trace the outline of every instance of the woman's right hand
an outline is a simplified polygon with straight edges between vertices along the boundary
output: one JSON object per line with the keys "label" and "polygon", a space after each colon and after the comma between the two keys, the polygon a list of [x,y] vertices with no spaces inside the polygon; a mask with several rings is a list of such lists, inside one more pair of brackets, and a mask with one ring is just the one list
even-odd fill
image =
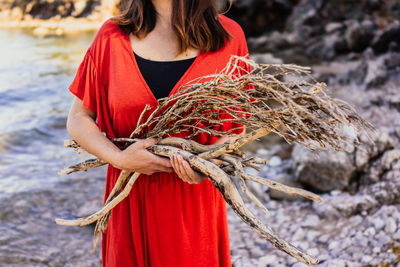
{"label": "woman's right hand", "polygon": [[159,140],[155,138],[148,138],[143,140],[133,143],[124,150],[118,153],[113,161],[112,165],[117,168],[134,172],[144,173],[142,174],[150,175],[156,172],[172,172],[173,170],[170,160],[153,154],[146,149],[147,148],[157,144]]}

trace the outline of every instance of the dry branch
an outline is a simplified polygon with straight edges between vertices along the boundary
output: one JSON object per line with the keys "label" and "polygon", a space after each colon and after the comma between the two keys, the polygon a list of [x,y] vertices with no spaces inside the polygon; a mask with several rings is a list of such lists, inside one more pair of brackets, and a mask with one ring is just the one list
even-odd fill
{"label": "dry branch", "polygon": [[[244,57],[232,56],[226,67],[219,73],[198,78],[182,86],[176,94],[159,100],[159,105],[153,109],[147,104],[139,118],[136,128],[128,138],[119,138],[112,140],[123,149],[138,140],[150,137],[163,138],[158,144],[147,149],[158,156],[170,157],[173,153],[180,153],[189,163],[191,167],[207,175],[214,186],[219,190],[226,201],[240,218],[261,236],[278,248],[304,263],[311,265],[317,264],[318,260],[299,250],[278,236],[247,209],[232,178],[239,179],[241,190],[266,213],[269,212],[247,187],[246,181],[256,182],[291,195],[299,195],[318,202],[323,200],[317,195],[302,189],[290,187],[264,178],[250,175],[244,171],[245,166],[260,170],[259,164],[267,164],[267,160],[256,157],[246,157],[240,148],[244,145],[272,132],[278,134],[288,142],[299,144],[313,150],[319,147],[341,150],[355,141],[342,133],[342,126],[349,126],[358,131],[371,132],[375,128],[359,116],[355,110],[342,100],[334,99],[324,93],[325,84],[316,82],[309,74],[310,68],[293,65],[278,65],[258,64]],[[118,179],[103,208],[91,216],[74,220],[55,219],[58,224],[67,225],[85,225],[96,222],[94,245],[95,249],[101,232],[105,231],[113,207],[129,194],[134,183],[140,174],[122,170]],[[229,135],[238,137],[233,141],[217,145],[203,145],[191,140],[202,134],[225,136]],[[68,168],[62,173],[70,173],[81,170],[85,170],[105,164],[101,159],[95,159]],[[84,151],[76,142],[70,141],[65,145],[73,148],[78,152]],[[239,136],[232,131],[245,128],[247,133]],[[222,126],[226,123],[232,123],[233,128],[227,132]],[[218,166],[211,162],[212,158],[222,160],[223,164]],[[184,137],[178,138],[173,136],[184,133]]]}

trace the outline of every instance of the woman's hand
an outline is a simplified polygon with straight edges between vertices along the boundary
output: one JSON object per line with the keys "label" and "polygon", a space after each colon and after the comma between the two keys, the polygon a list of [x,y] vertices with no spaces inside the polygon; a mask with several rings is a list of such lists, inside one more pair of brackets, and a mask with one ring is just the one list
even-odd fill
{"label": "woman's hand", "polygon": [[[189,183],[190,184],[198,184],[207,179],[209,177],[208,176],[201,173],[192,169],[188,162],[184,160],[182,156],[178,154],[175,154],[170,157],[170,161],[174,170],[182,180]],[[218,165],[222,163],[222,161],[218,160],[210,159],[212,160],[209,160]]]}
{"label": "woman's hand", "polygon": [[165,158],[155,155],[147,150],[146,148],[157,144],[159,140],[155,138],[149,138],[133,143],[124,150],[118,153],[112,165],[120,169],[122,169],[142,173],[148,175],[150,175],[156,172],[171,172],[173,171],[171,163],[169,159]]}

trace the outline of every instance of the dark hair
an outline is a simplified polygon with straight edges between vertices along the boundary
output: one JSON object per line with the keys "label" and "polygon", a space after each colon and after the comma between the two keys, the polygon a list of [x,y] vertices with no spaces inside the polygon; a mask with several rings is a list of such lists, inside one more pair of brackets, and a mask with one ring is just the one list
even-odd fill
{"label": "dark hair", "polygon": [[[216,0],[172,0],[172,9],[171,20],[172,26],[178,38],[179,44],[179,53],[183,52],[190,47],[198,49],[203,52],[216,51],[224,45],[226,40],[228,40],[232,37],[223,27],[219,21],[216,5]],[[120,15],[110,18],[114,23],[118,24],[119,28],[126,34],[132,33],[139,38],[146,35],[154,29],[156,22],[156,10],[151,0],[131,0],[125,2],[126,6]]]}

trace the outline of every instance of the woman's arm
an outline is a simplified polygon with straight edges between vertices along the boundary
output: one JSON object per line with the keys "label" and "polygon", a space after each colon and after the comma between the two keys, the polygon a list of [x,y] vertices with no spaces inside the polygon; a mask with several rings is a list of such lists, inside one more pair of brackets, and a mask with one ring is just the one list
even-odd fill
{"label": "woman's arm", "polygon": [[172,167],[170,161],[167,159],[157,156],[146,150],[146,148],[155,144],[159,141],[154,138],[147,139],[134,143],[124,150],[122,151],[105,136],[103,134],[98,127],[95,121],[97,115],[90,110],[83,106],[82,101],[78,98],[76,96],[68,115],[67,124],[67,130],[70,136],[81,146],[90,153],[104,160],[117,168],[131,171],[135,171],[149,175],[155,172],[172,172]]}

